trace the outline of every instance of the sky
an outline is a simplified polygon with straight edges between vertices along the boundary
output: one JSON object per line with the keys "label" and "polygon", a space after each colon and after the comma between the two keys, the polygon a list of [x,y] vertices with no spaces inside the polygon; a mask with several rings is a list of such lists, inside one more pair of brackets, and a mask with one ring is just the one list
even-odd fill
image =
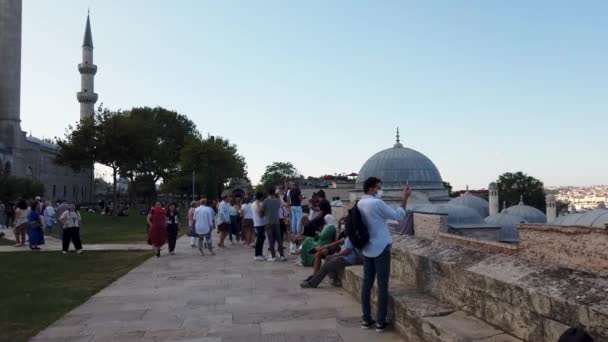
{"label": "sky", "polygon": [[249,177],[257,184],[266,166],[275,161],[291,161],[304,176],[356,172],[371,155],[395,144],[395,128],[400,127],[402,143],[430,157],[444,178],[456,188],[485,188],[503,172],[524,171],[550,185],[577,185],[608,184],[608,57],[607,1],[493,1],[309,0],[305,1],[93,0],[23,0],[22,87],[21,111],[22,129],[39,137],[63,136],[67,125],[79,120],[79,106],[75,96],[81,85],[78,70],[87,11],[90,7],[95,59],[98,69],[94,84],[101,103],[111,109],[126,109],[136,106],[161,106],[190,116],[202,133],[229,137],[246,159]]}

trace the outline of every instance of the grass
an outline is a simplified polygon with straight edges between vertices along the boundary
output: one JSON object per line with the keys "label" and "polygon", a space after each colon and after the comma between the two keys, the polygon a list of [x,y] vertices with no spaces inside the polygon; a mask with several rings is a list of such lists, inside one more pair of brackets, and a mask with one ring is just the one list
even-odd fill
{"label": "grass", "polygon": [[139,265],[151,255],[147,252],[88,252],[78,256],[73,254],[65,256],[58,253],[15,253],[2,253],[0,260],[0,312],[0,341],[26,341],[71,310],[84,302],[90,297],[133,268]]}
{"label": "grass", "polygon": [[16,243],[15,242],[4,238],[0,238],[0,246],[12,246]]}
{"label": "grass", "polygon": [[[146,217],[139,214],[139,210],[133,209],[129,211],[129,216],[122,217],[102,215],[95,213],[81,212],[82,221],[81,238],[84,244],[126,243],[147,243],[147,228]],[[188,232],[187,223],[187,216],[184,212],[180,212],[180,216],[182,223],[180,229],[180,236]],[[56,226],[53,231],[53,236],[59,238],[59,231]]]}

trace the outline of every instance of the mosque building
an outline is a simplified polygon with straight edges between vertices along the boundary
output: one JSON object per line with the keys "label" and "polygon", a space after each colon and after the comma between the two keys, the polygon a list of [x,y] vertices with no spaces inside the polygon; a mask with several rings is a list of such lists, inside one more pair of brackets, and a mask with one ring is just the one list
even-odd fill
{"label": "mosque building", "polygon": [[[53,143],[28,135],[22,130],[20,116],[22,9],[22,0],[0,0],[0,164],[0,174],[31,178],[42,183],[45,189],[44,198],[55,201],[61,199],[79,202],[90,201],[92,194],[93,172],[92,168],[86,169],[76,172],[70,168],[55,164],[54,160],[59,152],[59,147]],[[94,116],[94,105],[97,100],[97,95],[94,91],[94,78],[97,68],[93,63],[93,44],[89,17],[87,15],[82,55],[82,63],[78,65],[81,76],[81,90],[76,96],[81,105],[80,119]]]}

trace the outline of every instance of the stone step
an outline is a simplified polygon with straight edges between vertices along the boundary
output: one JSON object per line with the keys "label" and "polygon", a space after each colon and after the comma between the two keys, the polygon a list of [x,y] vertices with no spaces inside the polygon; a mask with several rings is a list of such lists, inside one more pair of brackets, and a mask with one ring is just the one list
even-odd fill
{"label": "stone step", "polygon": [[[389,283],[389,318],[399,333],[405,337],[407,341],[413,342],[417,341],[432,342],[458,342],[473,341],[496,342],[510,342],[521,341],[486,323],[461,311],[456,310],[449,306],[441,303],[433,297],[427,294],[408,287],[402,282],[396,279],[391,279]],[[360,300],[360,292],[363,276],[363,269],[361,265],[345,268],[343,284],[344,289],[356,298]],[[372,291],[372,305],[375,309],[376,293],[376,285]]]}

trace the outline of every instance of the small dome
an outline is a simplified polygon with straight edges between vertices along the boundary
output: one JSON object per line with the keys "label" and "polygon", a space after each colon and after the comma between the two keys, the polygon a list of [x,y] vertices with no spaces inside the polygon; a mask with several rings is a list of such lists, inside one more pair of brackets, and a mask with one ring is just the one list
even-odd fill
{"label": "small dome", "polygon": [[556,202],[556,196],[552,194],[548,194],[546,197],[546,202]]}
{"label": "small dome", "polygon": [[385,189],[404,187],[408,181],[411,188],[437,189],[444,190],[443,182],[440,174],[437,168],[431,160],[423,154],[412,149],[403,147],[400,143],[396,143],[394,147],[386,149],[375,154],[365,162],[359,172],[356,182],[356,188],[362,189],[364,181],[368,178],[373,176],[382,180]]}
{"label": "small dome", "polygon": [[477,196],[470,194],[468,191],[460,196],[452,199],[447,204],[454,205],[460,205],[474,209],[483,219],[489,215],[489,203],[484,199]]}
{"label": "small dome", "polygon": [[476,210],[465,206],[459,205],[445,204],[435,205],[427,205],[417,208],[416,211],[424,213],[447,214],[448,216],[448,224],[480,224],[484,223],[483,218],[478,214]]}
{"label": "small dome", "polygon": [[498,190],[498,186],[496,182],[492,182],[489,184],[489,188],[487,189],[492,190]]}
{"label": "small dome", "polygon": [[512,206],[501,211],[506,214],[509,214],[520,217],[527,221],[529,223],[547,223],[546,215],[541,211],[533,207],[525,205],[522,200],[518,205]]}
{"label": "small dome", "polygon": [[607,223],[608,225],[608,209],[597,209],[582,213],[577,213],[558,217],[552,224],[565,226],[572,225],[576,225],[589,227],[604,228]]}
{"label": "small dome", "polygon": [[501,227],[501,230],[499,234],[499,241],[506,242],[519,242],[518,225],[522,223],[527,223],[524,219],[515,215],[507,214],[503,212],[487,217],[485,220],[486,223],[494,225]]}

